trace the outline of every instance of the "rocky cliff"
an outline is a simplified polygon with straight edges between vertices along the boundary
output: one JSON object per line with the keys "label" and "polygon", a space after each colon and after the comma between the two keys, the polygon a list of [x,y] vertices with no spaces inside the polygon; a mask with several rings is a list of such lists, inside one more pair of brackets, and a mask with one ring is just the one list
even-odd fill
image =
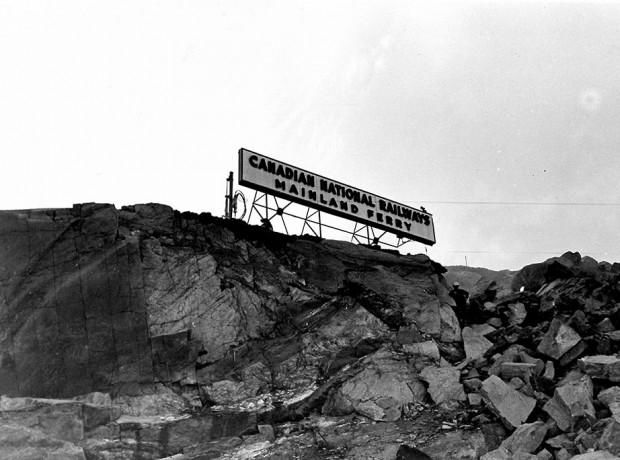
{"label": "rocky cliff", "polygon": [[[572,253],[524,268],[518,274],[453,268],[450,272],[424,255],[407,256],[336,241],[281,235],[237,221],[175,211],[158,203],[117,208],[112,205],[82,204],[69,209],[0,211],[0,453],[3,458],[155,459],[173,455],[177,458],[403,458],[402,444],[421,447],[435,458],[510,458],[523,450],[514,446],[533,437],[524,455],[573,455],[594,447],[620,453],[612,440],[615,420],[603,422],[613,406],[618,377],[620,268]],[[456,279],[473,290],[470,306],[456,312],[447,285]],[[540,445],[561,434],[569,440]]]}
{"label": "rocky cliff", "polygon": [[[179,213],[166,206],[154,204],[129,206],[118,210],[111,205],[85,204],[68,209],[11,211],[0,212],[0,393],[8,397],[68,398],[92,392],[108,393],[124,414],[144,416],[191,413],[213,407],[239,409],[238,404],[253,404],[258,408],[300,399],[348,364],[373,353],[400,334],[440,339],[448,343],[460,340],[460,327],[446,295],[441,267],[425,256],[401,256],[346,243],[280,235],[236,221],[226,221],[204,214]],[[332,402],[337,413],[367,412],[377,419],[399,419],[404,404],[424,397],[424,388],[400,356],[386,351],[359,379],[375,379],[376,386],[393,385],[390,396],[378,402],[360,388],[356,399]],[[411,385],[398,380],[403,372],[419,383]]]}
{"label": "rocky cliff", "polygon": [[[441,299],[440,267],[424,256],[405,257],[376,251],[346,243],[288,237],[249,227],[240,222],[228,222],[205,215],[181,214],[165,206],[152,204],[125,207],[118,211],[111,205],[85,204],[72,209],[15,211],[0,213],[0,286],[1,292],[0,393],[12,396],[66,397],[93,391],[107,391],[117,394],[146,393],[157,384],[182,388],[211,384],[221,367],[254,353],[269,340],[295,339],[281,345],[283,356],[255,356],[270,375],[289,360],[316,361],[339,349],[330,340],[354,342],[393,333],[407,320],[420,320],[421,331],[458,341],[460,331],[453,312]],[[327,336],[317,352],[309,348],[320,346],[313,336],[320,332]],[[376,307],[373,295],[386,305]]]}

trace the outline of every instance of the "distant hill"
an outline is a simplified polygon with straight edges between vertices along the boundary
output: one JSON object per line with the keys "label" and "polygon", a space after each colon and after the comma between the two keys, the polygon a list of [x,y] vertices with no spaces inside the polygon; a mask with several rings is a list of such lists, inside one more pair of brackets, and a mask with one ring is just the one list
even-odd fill
{"label": "distant hill", "polygon": [[478,267],[470,267],[459,265],[457,266],[450,266],[446,267],[448,271],[444,275],[450,285],[456,281],[460,283],[462,288],[468,291],[472,295],[483,292],[491,282],[495,281],[499,287],[498,294],[500,297],[511,292],[511,285],[514,278],[518,271],[503,270],[499,271],[494,271],[489,269]]}

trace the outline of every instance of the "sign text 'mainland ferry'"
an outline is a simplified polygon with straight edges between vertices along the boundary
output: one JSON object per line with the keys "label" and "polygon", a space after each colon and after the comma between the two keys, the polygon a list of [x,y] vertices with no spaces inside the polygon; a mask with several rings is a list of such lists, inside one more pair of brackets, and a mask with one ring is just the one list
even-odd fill
{"label": "sign text 'mainland ferry'", "polygon": [[242,148],[239,152],[239,184],[326,212],[393,233],[400,237],[407,238],[431,245],[436,242],[432,214],[407,206],[341,183]]}

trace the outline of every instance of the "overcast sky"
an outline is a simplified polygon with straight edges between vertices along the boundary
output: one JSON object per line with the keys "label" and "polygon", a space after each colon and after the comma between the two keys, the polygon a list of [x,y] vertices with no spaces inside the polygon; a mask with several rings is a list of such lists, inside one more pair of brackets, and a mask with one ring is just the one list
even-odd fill
{"label": "overcast sky", "polygon": [[[223,214],[226,175],[237,167],[237,149],[244,147],[412,206],[425,206],[434,216],[438,244],[426,249],[431,257],[444,265],[459,264],[512,269],[571,250],[602,260],[620,261],[620,3],[467,2],[329,1],[14,1],[0,0],[0,209],[69,207],[74,203],[94,201],[121,205],[159,201],[180,210]],[[424,245],[406,245],[404,252],[425,252]]]}

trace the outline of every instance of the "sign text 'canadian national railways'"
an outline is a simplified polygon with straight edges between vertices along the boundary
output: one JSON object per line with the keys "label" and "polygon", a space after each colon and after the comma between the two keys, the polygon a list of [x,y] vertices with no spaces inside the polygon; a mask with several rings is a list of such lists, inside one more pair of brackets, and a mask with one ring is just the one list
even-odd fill
{"label": "sign text 'canadian national railways'", "polygon": [[427,244],[435,244],[434,226],[431,214],[401,204],[307,171],[245,149],[239,149],[239,184],[246,186],[367,225],[393,233],[400,237],[412,239]]}

